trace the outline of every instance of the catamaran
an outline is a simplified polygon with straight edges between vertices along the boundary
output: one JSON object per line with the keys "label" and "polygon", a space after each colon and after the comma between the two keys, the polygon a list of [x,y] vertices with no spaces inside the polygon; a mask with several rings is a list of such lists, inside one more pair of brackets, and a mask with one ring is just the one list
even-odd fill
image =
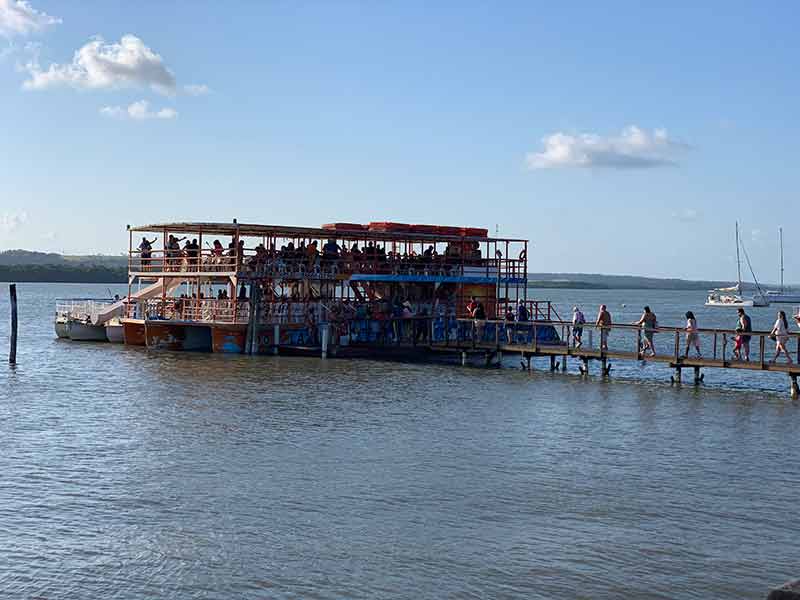
{"label": "catamaran", "polygon": [[[769,306],[769,299],[763,292],[760,287],[754,273],[746,251],[740,239],[739,233],[738,222],[736,224],[736,245],[737,267],[738,280],[736,285],[729,287],[710,290],[705,304],[706,306],[727,307],[760,307]],[[742,295],[743,289],[741,275],[740,246],[744,253],[749,268],[758,292],[748,299]]]}
{"label": "catamaran", "polygon": [[770,290],[765,293],[770,302],[781,303],[800,303],[800,292],[794,292],[785,290],[784,285],[784,269],[783,246],[783,241],[782,228],[779,228],[780,263],[780,290]]}

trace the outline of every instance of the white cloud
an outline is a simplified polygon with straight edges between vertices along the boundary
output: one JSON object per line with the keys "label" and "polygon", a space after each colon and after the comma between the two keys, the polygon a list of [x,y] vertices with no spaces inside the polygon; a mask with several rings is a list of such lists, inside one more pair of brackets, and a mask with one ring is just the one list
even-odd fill
{"label": "white cloud", "polygon": [[11,233],[21,228],[28,220],[28,214],[24,211],[17,211],[13,212],[5,212],[0,215],[0,231],[7,233]]}
{"label": "white cloud", "polygon": [[188,95],[195,96],[207,95],[207,94],[211,93],[211,89],[207,85],[203,84],[190,84],[184,86],[184,90]]}
{"label": "white cloud", "polygon": [[544,151],[526,154],[526,162],[529,169],[543,169],[563,167],[591,167],[625,169],[632,168],[643,168],[676,165],[675,156],[688,149],[687,145],[672,140],[664,129],[659,129],[649,132],[636,126],[629,126],[622,130],[621,135],[604,137],[599,135],[586,133],[575,135],[557,132],[543,138]]}
{"label": "white cloud", "polygon": [[26,35],[40,31],[47,27],[62,23],[61,19],[37,10],[26,0],[0,0],[0,35],[10,38],[15,35]]}
{"label": "white cloud", "polygon": [[129,105],[127,108],[119,106],[108,106],[100,108],[100,113],[104,116],[113,118],[139,120],[143,120],[158,119],[165,120],[177,118],[178,114],[176,110],[166,107],[156,111],[151,111],[149,104],[146,100],[140,100]]}
{"label": "white cloud", "polygon": [[694,222],[699,219],[699,214],[697,210],[690,208],[686,208],[682,210],[672,213],[672,218],[685,223]]}
{"label": "white cloud", "polygon": [[133,87],[149,87],[158,92],[171,95],[175,92],[176,86],[175,76],[166,66],[161,56],[153,51],[138,37],[129,34],[122,37],[119,43],[106,43],[98,36],[75,52],[72,62],[68,64],[51,64],[47,70],[42,70],[37,61],[25,66],[31,77],[23,83],[23,89],[40,90],[62,86],[67,86],[79,89],[115,89]]}

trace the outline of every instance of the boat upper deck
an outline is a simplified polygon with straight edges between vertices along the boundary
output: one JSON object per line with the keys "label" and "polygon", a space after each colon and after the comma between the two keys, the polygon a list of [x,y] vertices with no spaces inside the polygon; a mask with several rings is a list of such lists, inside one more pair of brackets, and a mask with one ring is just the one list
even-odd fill
{"label": "boat upper deck", "polygon": [[[353,224],[336,224],[320,228],[234,223],[184,222],[152,224],[130,227],[129,272],[132,277],[175,277],[176,273],[189,278],[292,279],[490,283],[523,284],[527,279],[527,239],[489,237],[486,229],[389,223]],[[143,234],[142,241],[137,247],[133,233]]]}

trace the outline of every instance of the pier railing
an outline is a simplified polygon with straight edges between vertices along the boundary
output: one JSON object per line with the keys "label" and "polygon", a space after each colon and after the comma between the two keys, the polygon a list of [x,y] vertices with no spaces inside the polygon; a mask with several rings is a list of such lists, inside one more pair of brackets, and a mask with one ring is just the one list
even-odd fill
{"label": "pier railing", "polygon": [[[613,358],[667,362],[671,364],[703,364],[709,366],[736,366],[753,369],[788,371],[800,371],[800,333],[788,333],[782,341],[792,361],[791,365],[784,353],[775,361],[777,340],[767,331],[740,332],[735,330],[701,328],[691,332],[679,327],[660,327],[648,331],[637,325],[621,324],[599,327],[592,324],[574,325],[570,322],[557,320],[512,321],[463,319],[449,315],[383,319],[352,319],[335,325],[340,335],[345,335],[349,344],[420,344],[466,350],[507,350],[554,355],[569,355],[590,358]],[[696,335],[700,348],[700,356],[690,335]]]}

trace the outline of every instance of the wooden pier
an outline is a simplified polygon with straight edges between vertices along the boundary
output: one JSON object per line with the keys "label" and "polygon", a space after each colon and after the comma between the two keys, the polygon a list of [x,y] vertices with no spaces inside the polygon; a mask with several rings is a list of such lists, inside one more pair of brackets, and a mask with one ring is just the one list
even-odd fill
{"label": "wooden pier", "polygon": [[[745,371],[761,371],[786,373],[790,381],[790,394],[793,399],[799,396],[798,379],[800,372],[800,334],[790,334],[787,346],[793,349],[793,363],[771,361],[775,343],[769,336],[769,332],[759,331],[748,332],[750,351],[749,360],[745,360],[743,352],[738,359],[732,354],[736,339],[740,334],[734,330],[702,329],[697,330],[706,353],[699,357],[684,354],[687,331],[682,328],[660,327],[653,333],[657,349],[660,344],[667,349],[652,356],[643,352],[643,329],[634,325],[612,325],[605,328],[608,333],[608,349],[599,349],[600,329],[583,324],[583,342],[579,348],[572,342],[573,324],[562,321],[535,322],[529,325],[493,320],[495,340],[478,339],[462,341],[457,344],[458,349],[474,349],[507,354],[520,354],[529,364],[532,357],[551,357],[551,371],[558,365],[566,372],[569,357],[578,359],[581,373],[589,374],[591,362],[599,362],[601,375],[609,376],[613,361],[642,361],[666,364],[674,370],[673,382],[681,382],[683,369],[692,369],[694,384],[700,384],[703,379],[702,369],[733,369]],[[554,327],[560,334],[558,343],[538,343],[537,328]],[[530,343],[508,343],[508,331],[513,336],[521,327],[530,327],[533,331]],[[448,342],[433,345],[436,348],[450,349],[453,345]],[[481,325],[473,323],[472,328],[476,329]]]}

